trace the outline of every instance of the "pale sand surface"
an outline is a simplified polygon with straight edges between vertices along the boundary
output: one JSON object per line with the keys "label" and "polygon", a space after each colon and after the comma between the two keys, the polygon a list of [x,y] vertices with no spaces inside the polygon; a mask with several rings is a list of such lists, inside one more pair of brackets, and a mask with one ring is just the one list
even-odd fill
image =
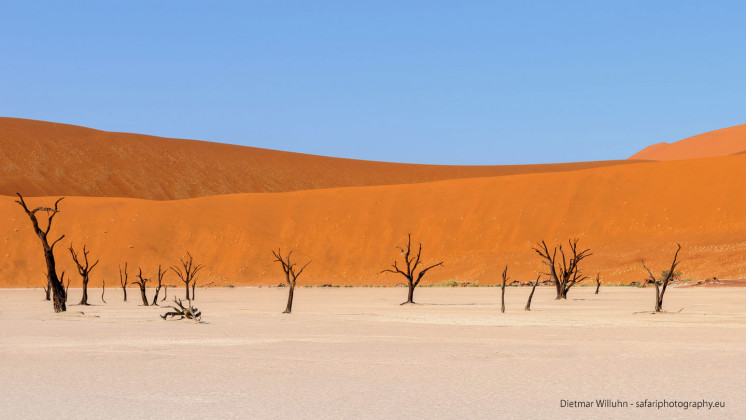
{"label": "pale sand surface", "polygon": [[[287,289],[273,288],[198,289],[196,305],[203,310],[205,324],[160,320],[161,308],[138,306],[139,292],[131,288],[128,303],[121,303],[121,289],[107,289],[107,305],[100,304],[100,289],[91,290],[93,307],[69,306],[67,314],[55,315],[39,289],[0,289],[0,405],[2,418],[530,418],[742,418],[746,408],[746,288],[670,288],[663,306],[676,314],[633,314],[652,308],[654,289],[604,288],[598,296],[589,287],[572,289],[569,301],[554,302],[552,288],[537,289],[532,312],[522,311],[529,288],[507,289],[507,314],[499,314],[499,288],[419,288],[414,296],[421,306],[399,306],[407,291],[402,288],[298,288],[293,315],[283,315]],[[717,411],[637,408],[579,409],[559,408],[561,398],[576,400],[619,399],[626,401],[662,399],[726,401],[726,409]],[[71,291],[70,303],[80,298],[80,289]]]}

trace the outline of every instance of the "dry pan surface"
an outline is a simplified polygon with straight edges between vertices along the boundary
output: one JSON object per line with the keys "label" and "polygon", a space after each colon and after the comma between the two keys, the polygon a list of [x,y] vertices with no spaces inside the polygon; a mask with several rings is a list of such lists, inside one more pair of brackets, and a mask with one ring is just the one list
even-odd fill
{"label": "dry pan surface", "polygon": [[[663,308],[680,313],[654,315],[634,312],[652,309],[654,290],[611,286],[595,296],[592,288],[573,288],[568,301],[554,302],[552,288],[537,288],[532,312],[522,311],[529,288],[507,288],[507,314],[499,314],[499,288],[419,289],[415,293],[416,306],[399,306],[407,291],[401,288],[297,289],[293,315],[282,315],[287,288],[240,288],[198,289],[196,305],[203,310],[205,324],[162,320],[157,316],[165,309],[138,306],[137,290],[131,289],[129,303],[121,303],[121,290],[107,288],[106,305],[100,303],[98,290],[91,291],[93,307],[68,306],[68,313],[55,315],[39,289],[0,289],[0,404],[5,418],[170,418],[188,415],[193,418],[497,418],[741,418],[746,409],[746,307],[746,288],[673,288],[668,291]],[[725,401],[724,411],[620,408],[560,408],[560,400],[608,399],[628,401],[663,399]],[[71,290],[70,303],[80,298],[80,289]]]}

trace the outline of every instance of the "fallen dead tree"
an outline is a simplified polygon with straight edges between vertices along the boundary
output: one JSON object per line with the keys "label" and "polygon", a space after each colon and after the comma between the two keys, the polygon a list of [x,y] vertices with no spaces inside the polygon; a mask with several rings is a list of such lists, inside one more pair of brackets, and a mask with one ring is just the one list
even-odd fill
{"label": "fallen dead tree", "polygon": [[188,306],[184,306],[181,299],[174,297],[174,301],[175,305],[169,307],[174,310],[161,315],[161,319],[167,320],[169,316],[172,319],[178,317],[179,320],[186,319],[193,320],[197,322],[201,322],[201,312],[196,308],[192,306],[191,301],[188,301]]}

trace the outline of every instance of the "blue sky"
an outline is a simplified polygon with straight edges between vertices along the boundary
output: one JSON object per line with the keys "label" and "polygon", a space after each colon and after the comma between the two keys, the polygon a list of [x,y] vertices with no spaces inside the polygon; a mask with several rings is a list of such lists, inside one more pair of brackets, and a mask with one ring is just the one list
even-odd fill
{"label": "blue sky", "polygon": [[324,155],[376,160],[447,164],[512,164],[625,158],[649,144],[678,139],[719,128],[746,123],[746,7],[743,2],[631,1],[355,1],[135,2],[45,2],[0,0],[0,116],[50,120],[108,130],[208,140]]}

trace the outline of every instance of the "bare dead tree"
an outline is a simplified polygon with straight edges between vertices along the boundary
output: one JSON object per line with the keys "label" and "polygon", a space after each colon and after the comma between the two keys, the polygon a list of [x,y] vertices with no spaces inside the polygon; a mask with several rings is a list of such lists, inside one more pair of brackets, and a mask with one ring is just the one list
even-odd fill
{"label": "bare dead tree", "polygon": [[[532,249],[542,257],[543,263],[548,267],[548,272],[542,274],[548,275],[554,281],[557,293],[556,300],[566,299],[568,291],[575,285],[589,278],[582,275],[582,271],[580,268],[580,262],[584,259],[592,255],[589,248],[578,252],[578,244],[579,238],[568,240],[569,248],[569,255],[566,255],[562,245],[555,246],[551,252],[546,244],[543,240]],[[557,255],[558,249],[560,256]]]}
{"label": "bare dead tree", "polygon": [[655,300],[655,312],[661,312],[662,308],[663,298],[669,282],[673,279],[676,273],[676,269],[680,262],[678,259],[678,255],[681,249],[681,245],[677,243],[677,248],[675,252],[671,267],[667,272],[664,272],[665,276],[660,282],[645,264],[645,260],[642,260],[642,265],[648,273],[652,282],[654,283],[656,295]]}
{"label": "bare dead tree", "polygon": [[180,259],[181,267],[175,266],[169,268],[174,271],[185,285],[186,297],[187,300],[191,300],[189,288],[190,284],[197,279],[197,274],[204,266],[200,264],[194,266],[193,258],[191,254],[187,251],[187,259]]}
{"label": "bare dead tree", "polygon": [[145,278],[142,277],[142,270],[138,267],[139,272],[136,276],[138,280],[134,281],[133,283],[139,286],[140,289],[143,306],[149,306],[146,294],[146,286],[147,282],[151,281],[151,279]]}
{"label": "bare dead tree", "polygon": [[77,266],[78,272],[82,278],[82,289],[83,293],[79,305],[89,305],[87,300],[88,296],[87,292],[87,288],[89,280],[89,274],[99,262],[99,259],[92,265],[89,264],[88,256],[89,252],[84,244],[83,249],[83,261],[79,259],[78,255],[71,244],[69,250],[73,260]]}
{"label": "bare dead tree", "polygon": [[51,288],[51,283],[48,278],[47,274],[46,273],[44,274],[46,281],[47,279],[47,283],[46,287],[43,288],[45,293],[45,299],[46,301],[50,301],[51,299],[51,292],[52,286]]}
{"label": "bare dead tree", "polygon": [[192,306],[191,301],[188,301],[188,306],[184,306],[181,300],[174,297],[174,301],[175,305],[170,307],[174,310],[161,315],[162,319],[166,320],[169,316],[173,318],[180,317],[177,319],[188,319],[193,320],[197,322],[201,322],[201,312],[196,308]]}
{"label": "bare dead tree", "polygon": [[283,257],[282,254],[281,249],[276,252],[272,249],[272,253],[275,258],[275,262],[280,262],[286,277],[286,282],[289,287],[288,299],[285,311],[283,313],[291,314],[292,308],[294,294],[294,289],[296,285],[296,280],[311,262],[310,260],[296,272],[296,264],[291,262],[291,255],[293,251],[288,252],[287,256]]}
{"label": "bare dead tree", "polygon": [[418,272],[416,271],[421,262],[421,257],[422,245],[420,244],[416,255],[412,255],[411,244],[411,234],[408,234],[408,241],[406,245],[396,247],[401,251],[404,258],[405,267],[399,268],[396,260],[392,265],[392,269],[384,269],[380,273],[388,272],[393,273],[399,273],[407,279],[408,285],[408,296],[407,300],[401,304],[414,304],[413,297],[414,290],[428,271],[443,264],[442,261],[427,267]]}
{"label": "bare dead tree", "polygon": [[596,295],[599,294],[600,284],[601,286],[600,277],[600,273],[597,273],[596,278],[596,287],[597,285],[595,292]]}
{"label": "bare dead tree", "polygon": [[[58,204],[64,197],[57,200],[52,208],[41,206],[31,210],[27,207],[24,199],[21,194],[15,193],[20,199],[15,201],[22,207],[30,219],[35,233],[39,238],[41,242],[46,263],[47,269],[48,287],[51,287],[53,298],[53,307],[55,312],[61,312],[66,311],[66,294],[62,283],[57,275],[56,268],[56,263],[54,255],[54,246],[66,235],[63,235],[57,239],[50,245],[48,241],[47,237],[51,229],[54,217],[59,213]],[[47,212],[47,223],[46,228],[42,229],[37,218],[37,212],[42,211]]]}
{"label": "bare dead tree", "polygon": [[[160,264],[159,264],[158,268],[157,279],[158,283],[156,288],[154,297],[152,303],[152,305],[156,306],[158,305],[158,301],[159,293],[162,287],[162,282],[165,275],[166,271],[162,270],[162,268]],[[165,295],[164,298],[165,300]]]}
{"label": "bare dead tree", "polygon": [[103,303],[106,303],[105,298],[104,300],[105,288],[105,279],[102,279],[102,294],[101,298]]}
{"label": "bare dead tree", "polygon": [[532,289],[528,298],[527,303],[525,307],[525,311],[530,311],[531,309],[531,304],[534,293],[536,288],[540,281],[540,275],[539,275],[533,285]]}
{"label": "bare dead tree", "polygon": [[[65,287],[65,302],[67,302],[69,296],[69,292],[70,280],[68,277],[67,283]],[[64,283],[64,278],[65,272],[63,271],[60,277],[60,282],[63,283]]]}
{"label": "bare dead tree", "polygon": [[507,264],[502,274],[502,278],[501,305],[501,313],[505,313],[505,294],[506,284],[509,278],[507,274],[508,267]]}
{"label": "bare dead tree", "polygon": [[161,302],[165,301],[167,297],[167,290],[169,286],[170,285],[166,284],[164,286],[164,295],[162,299],[161,298]]}
{"label": "bare dead tree", "polygon": [[121,266],[119,266],[119,270],[120,282],[123,292],[123,301],[127,303],[127,286],[128,282],[127,263],[125,263],[124,269],[123,271]]}

